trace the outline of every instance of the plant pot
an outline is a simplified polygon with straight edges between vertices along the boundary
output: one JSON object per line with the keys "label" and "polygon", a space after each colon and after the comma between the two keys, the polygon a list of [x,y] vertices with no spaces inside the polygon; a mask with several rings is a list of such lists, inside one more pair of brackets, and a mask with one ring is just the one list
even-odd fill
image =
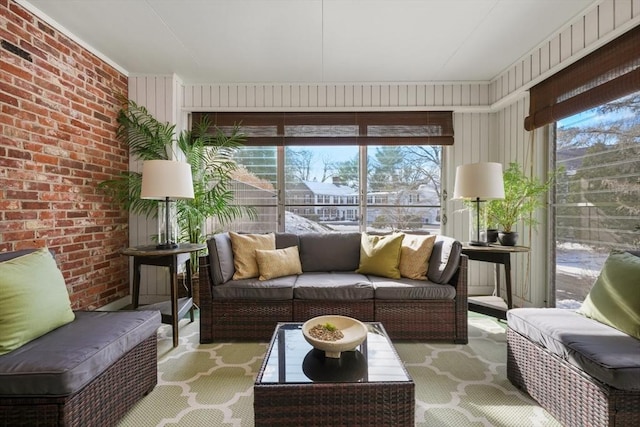
{"label": "plant pot", "polygon": [[516,246],[519,236],[520,235],[516,232],[504,232],[502,231],[498,233],[498,240],[502,246]]}
{"label": "plant pot", "polygon": [[498,240],[498,230],[496,229],[487,229],[486,232],[487,242],[490,243],[496,243]]}

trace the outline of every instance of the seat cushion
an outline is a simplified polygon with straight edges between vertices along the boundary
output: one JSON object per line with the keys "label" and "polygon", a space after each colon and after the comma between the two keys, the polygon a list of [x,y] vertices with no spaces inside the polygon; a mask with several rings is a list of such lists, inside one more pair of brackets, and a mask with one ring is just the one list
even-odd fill
{"label": "seat cushion", "polygon": [[325,273],[304,273],[298,277],[294,286],[294,299],[320,300],[354,300],[371,299],[375,296],[373,286],[367,276],[351,272],[329,272]]}
{"label": "seat cushion", "polygon": [[7,354],[0,357],[0,395],[66,396],[78,391],[103,372],[130,350],[146,339],[156,334],[161,319],[159,311],[150,311],[86,312],[75,312],[75,320],[42,336]]}
{"label": "seat cushion", "polygon": [[584,371],[596,379],[617,389],[640,391],[640,341],[616,329],[578,314],[572,310],[549,308],[520,308],[507,311],[508,326],[516,332]]}
{"label": "seat cushion", "polygon": [[361,233],[307,233],[299,235],[300,245],[300,256],[303,272],[355,271],[359,267]]}
{"label": "seat cushion", "polygon": [[450,300],[455,298],[456,294],[455,288],[450,285],[435,284],[435,283],[428,281],[412,279],[393,279],[377,276],[367,275],[374,287],[375,298],[383,300]]}
{"label": "seat cushion", "polygon": [[241,299],[282,300],[289,300],[293,299],[293,286],[296,281],[297,276],[292,275],[266,280],[260,280],[257,278],[238,280],[232,280],[212,288],[212,294],[214,299]]}

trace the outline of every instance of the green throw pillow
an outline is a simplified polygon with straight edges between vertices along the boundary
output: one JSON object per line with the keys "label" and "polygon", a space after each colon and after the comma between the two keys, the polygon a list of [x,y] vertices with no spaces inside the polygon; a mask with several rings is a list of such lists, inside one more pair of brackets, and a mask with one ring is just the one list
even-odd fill
{"label": "green throw pillow", "polygon": [[397,234],[380,236],[363,233],[361,239],[360,261],[359,267],[355,272],[363,274],[369,274],[396,279],[401,279],[399,267],[401,248],[404,234]]}
{"label": "green throw pillow", "polygon": [[0,355],[5,354],[45,334],[50,331],[74,320],[75,316],[72,310],[64,279],[50,252],[45,248],[0,263]]}
{"label": "green throw pillow", "polygon": [[640,257],[626,252],[612,252],[607,259],[598,278],[594,284],[581,307],[577,312],[583,315],[608,325],[636,338],[640,339]]}

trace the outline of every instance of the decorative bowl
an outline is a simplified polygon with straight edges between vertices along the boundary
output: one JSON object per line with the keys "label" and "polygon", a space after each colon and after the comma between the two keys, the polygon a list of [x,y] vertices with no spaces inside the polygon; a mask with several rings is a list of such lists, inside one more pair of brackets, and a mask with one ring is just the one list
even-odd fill
{"label": "decorative bowl", "polygon": [[[363,342],[367,334],[367,327],[361,322],[355,319],[349,317],[336,315],[326,315],[313,318],[305,322],[302,326],[302,332],[305,339],[315,348],[325,352],[325,356],[331,358],[340,358],[340,352],[353,350]],[[333,341],[320,340],[313,337],[309,334],[309,330],[317,325],[323,325],[329,322],[344,334],[343,338]]]}

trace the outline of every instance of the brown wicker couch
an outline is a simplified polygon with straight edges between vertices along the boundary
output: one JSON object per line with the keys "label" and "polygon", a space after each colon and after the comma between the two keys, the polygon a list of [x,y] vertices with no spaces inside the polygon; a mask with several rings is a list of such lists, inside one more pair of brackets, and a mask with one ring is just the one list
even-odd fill
{"label": "brown wicker couch", "polygon": [[[287,278],[291,284],[284,294],[281,288],[272,291],[268,288],[276,284],[249,280],[229,280],[233,263],[228,233],[219,233],[208,241],[209,255],[200,258],[199,280],[200,312],[200,339],[202,343],[224,340],[269,340],[278,322],[301,322],[318,315],[337,314],[353,317],[363,321],[381,321],[392,339],[445,340],[460,343],[468,343],[467,322],[467,257],[461,253],[461,243],[446,236],[438,236],[429,262],[428,281],[421,282],[409,279],[390,280],[356,274],[360,252],[360,233],[312,233],[297,235],[286,233],[276,233],[276,248],[299,246],[303,274]],[[296,286],[307,279],[317,278],[317,297],[297,297]],[[323,284],[348,279],[352,274],[353,286],[336,287],[327,292]],[[364,286],[371,293],[366,296],[353,297],[355,287],[359,293]],[[330,265],[334,262],[337,273]]]}
{"label": "brown wicker couch", "polygon": [[[157,382],[157,340],[156,331],[160,324],[160,313],[156,311],[85,312],[76,311],[74,320],[35,339],[14,350],[0,356],[0,426],[113,426],[139,400],[153,389]],[[0,262],[25,253],[30,251],[0,254]]]}
{"label": "brown wicker couch", "polygon": [[507,375],[512,383],[526,392],[565,426],[640,426],[640,341],[615,329],[566,309],[519,308],[507,312],[509,326],[507,333],[508,348]]}

